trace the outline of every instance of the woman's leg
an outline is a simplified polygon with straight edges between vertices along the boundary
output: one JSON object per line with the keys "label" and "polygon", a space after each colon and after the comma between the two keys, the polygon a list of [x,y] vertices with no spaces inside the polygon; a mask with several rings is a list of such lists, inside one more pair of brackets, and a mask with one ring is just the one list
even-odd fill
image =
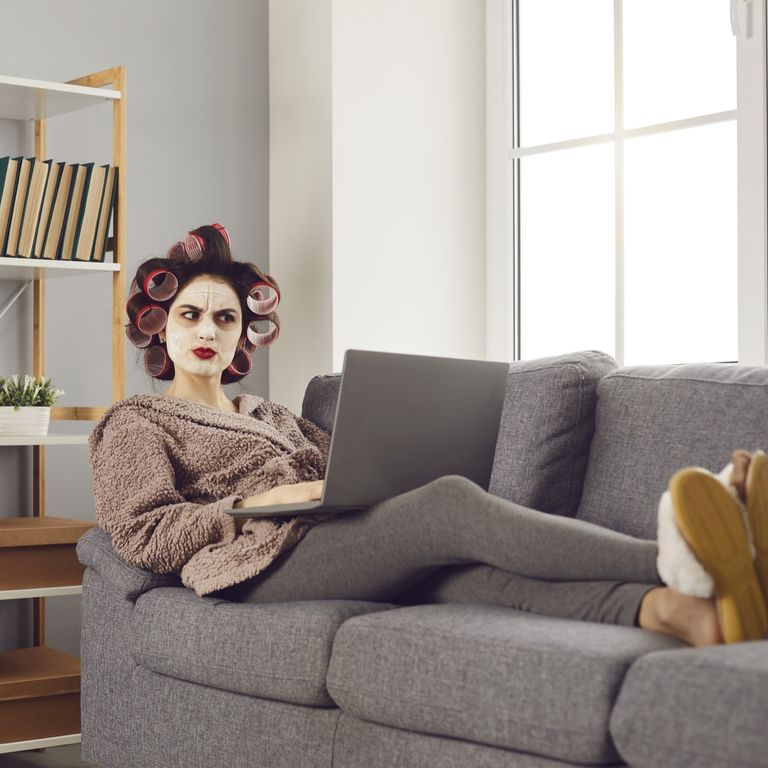
{"label": "woman's leg", "polygon": [[[223,593],[230,599],[246,602],[272,602],[315,599],[353,599],[391,601],[443,566],[483,562],[508,573],[532,579],[567,582],[634,582],[631,604],[621,610],[636,613],[639,592],[659,583],[655,568],[656,545],[585,522],[541,513],[496,497],[464,478],[452,474],[358,512],[346,513],[312,528],[297,546],[280,557],[264,573]],[[574,587],[569,596],[554,601],[567,603],[580,588],[599,596],[592,586]],[[509,599],[514,590],[510,587],[503,596],[491,595],[484,602]],[[540,593],[545,594],[550,584],[544,584]],[[530,610],[545,612],[531,603]]]}
{"label": "woman's leg", "polygon": [[647,593],[659,585],[609,581],[591,581],[555,582],[528,578],[481,563],[441,568],[397,597],[395,602],[402,605],[454,603],[496,605],[547,616],[636,627],[641,603]]}

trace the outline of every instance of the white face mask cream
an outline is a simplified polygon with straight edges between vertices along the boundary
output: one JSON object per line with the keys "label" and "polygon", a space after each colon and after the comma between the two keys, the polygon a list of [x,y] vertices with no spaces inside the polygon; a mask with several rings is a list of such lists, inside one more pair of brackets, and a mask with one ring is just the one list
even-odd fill
{"label": "white face mask cream", "polygon": [[219,377],[233,360],[242,329],[240,303],[235,290],[223,279],[208,275],[200,275],[189,282],[177,295],[170,309],[165,331],[161,333],[161,339],[166,340],[168,354],[175,366],[177,378],[182,371],[192,376]]}

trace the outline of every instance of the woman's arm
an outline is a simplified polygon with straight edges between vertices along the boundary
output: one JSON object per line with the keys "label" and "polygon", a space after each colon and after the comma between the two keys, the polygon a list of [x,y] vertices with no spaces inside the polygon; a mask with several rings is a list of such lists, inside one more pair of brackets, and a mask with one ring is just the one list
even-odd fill
{"label": "woman's arm", "polygon": [[[318,500],[322,497],[323,480],[318,480],[278,486],[255,496],[251,496],[234,503],[233,508],[244,508],[270,505],[275,504]],[[234,518],[237,533],[241,533],[243,525],[249,518]]]}
{"label": "woman's arm", "polygon": [[99,440],[89,442],[89,456],[93,474],[97,522],[111,535],[114,549],[130,563],[160,573],[178,572],[185,563],[204,546],[214,543],[233,541],[236,534],[235,521],[224,511],[243,499],[240,495],[232,495],[208,504],[197,504],[186,501],[176,488],[174,470],[168,455],[162,430],[150,421],[115,414],[104,427]]}

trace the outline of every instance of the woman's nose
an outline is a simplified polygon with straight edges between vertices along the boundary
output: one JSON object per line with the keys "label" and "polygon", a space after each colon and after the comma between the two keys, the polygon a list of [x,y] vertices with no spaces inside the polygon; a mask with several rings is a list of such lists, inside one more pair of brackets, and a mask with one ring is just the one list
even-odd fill
{"label": "woman's nose", "polygon": [[198,331],[199,337],[207,339],[215,337],[215,326],[211,318],[202,318]]}

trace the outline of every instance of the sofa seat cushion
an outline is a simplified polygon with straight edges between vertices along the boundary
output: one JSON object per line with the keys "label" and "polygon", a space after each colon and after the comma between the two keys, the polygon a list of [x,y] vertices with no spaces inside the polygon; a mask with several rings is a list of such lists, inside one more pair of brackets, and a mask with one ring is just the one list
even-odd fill
{"label": "sofa seat cushion", "polygon": [[629,670],[611,718],[610,729],[618,749],[626,761],[635,768],[689,768],[720,768],[724,766],[755,768],[768,766],[768,641],[763,641],[649,654],[638,660]]}
{"label": "sofa seat cushion", "polygon": [[313,706],[334,707],[325,687],[326,673],[334,637],[340,625],[348,618],[393,607],[387,604],[356,601],[316,601],[263,604],[241,604],[208,597],[199,597],[193,591],[183,588],[156,588],[140,596],[135,605],[131,629],[130,652],[137,663],[157,673],[221,689],[263,698]]}
{"label": "sofa seat cushion", "polygon": [[453,604],[418,606],[351,618],[336,633],[327,681],[328,692],[343,711],[364,720],[415,732],[452,737],[578,763],[602,765],[620,762],[608,732],[609,715],[627,669],[636,658],[654,650],[678,648],[682,644],[666,636],[638,629],[544,617],[498,607]]}

